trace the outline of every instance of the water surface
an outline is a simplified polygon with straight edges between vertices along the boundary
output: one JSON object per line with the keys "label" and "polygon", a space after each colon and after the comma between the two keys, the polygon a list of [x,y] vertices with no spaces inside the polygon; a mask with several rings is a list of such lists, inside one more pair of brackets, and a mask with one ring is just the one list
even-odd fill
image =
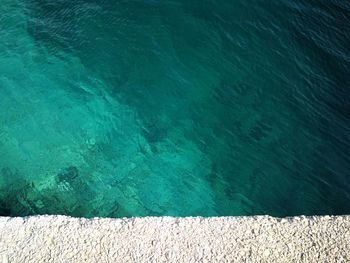
{"label": "water surface", "polygon": [[350,214],[350,2],[338,0],[295,0],[273,1],[213,0],[129,0],[119,1],[97,0],[2,0],[0,11],[0,214],[15,216],[39,214],[60,214],[89,217],[98,216],[111,217],[159,215],[186,216],[208,216],[269,214],[275,215]]}

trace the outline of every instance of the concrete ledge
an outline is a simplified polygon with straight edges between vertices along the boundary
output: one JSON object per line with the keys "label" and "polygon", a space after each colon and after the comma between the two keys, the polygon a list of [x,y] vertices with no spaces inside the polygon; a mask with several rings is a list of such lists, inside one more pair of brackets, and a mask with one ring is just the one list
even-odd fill
{"label": "concrete ledge", "polygon": [[330,217],[299,217],[280,219],[266,216],[248,217],[179,218],[163,217],[153,217],[126,219],[84,219],[61,216],[37,216],[25,218],[0,217],[0,262],[124,262],[350,262],[350,216]]}

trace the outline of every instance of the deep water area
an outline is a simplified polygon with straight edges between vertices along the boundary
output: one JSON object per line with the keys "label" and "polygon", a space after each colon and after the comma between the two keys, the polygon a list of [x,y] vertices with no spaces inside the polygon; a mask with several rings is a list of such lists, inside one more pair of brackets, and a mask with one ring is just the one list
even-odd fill
{"label": "deep water area", "polygon": [[280,1],[238,0],[2,0],[0,7],[0,215],[21,216],[44,214],[60,214],[85,217],[182,216],[272,215],[277,216],[341,214],[350,214],[350,0],[284,0]]}

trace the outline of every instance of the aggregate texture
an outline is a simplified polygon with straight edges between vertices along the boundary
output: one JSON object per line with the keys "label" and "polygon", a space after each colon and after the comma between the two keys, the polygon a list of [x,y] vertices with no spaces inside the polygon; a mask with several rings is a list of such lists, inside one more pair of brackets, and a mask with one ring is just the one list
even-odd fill
{"label": "aggregate texture", "polygon": [[1,263],[12,262],[165,262],[341,262],[350,262],[350,216],[326,216],[279,218],[267,216],[241,217],[182,218],[162,217],[129,218],[117,219],[99,218],[87,219],[62,216],[35,216],[23,218],[0,217],[0,259]]}

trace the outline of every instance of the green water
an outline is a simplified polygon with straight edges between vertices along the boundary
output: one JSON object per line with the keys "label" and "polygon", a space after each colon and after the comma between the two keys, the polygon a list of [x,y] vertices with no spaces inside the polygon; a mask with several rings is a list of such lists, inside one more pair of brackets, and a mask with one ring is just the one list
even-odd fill
{"label": "green water", "polygon": [[308,214],[350,214],[350,5],[348,1],[324,0],[246,1],[240,0],[126,0],[122,1],[96,0],[1,0],[0,12],[0,214],[15,216],[39,214],[60,214],[89,217],[97,216],[111,217],[159,215],[186,216],[247,215],[266,214],[278,216]]}

